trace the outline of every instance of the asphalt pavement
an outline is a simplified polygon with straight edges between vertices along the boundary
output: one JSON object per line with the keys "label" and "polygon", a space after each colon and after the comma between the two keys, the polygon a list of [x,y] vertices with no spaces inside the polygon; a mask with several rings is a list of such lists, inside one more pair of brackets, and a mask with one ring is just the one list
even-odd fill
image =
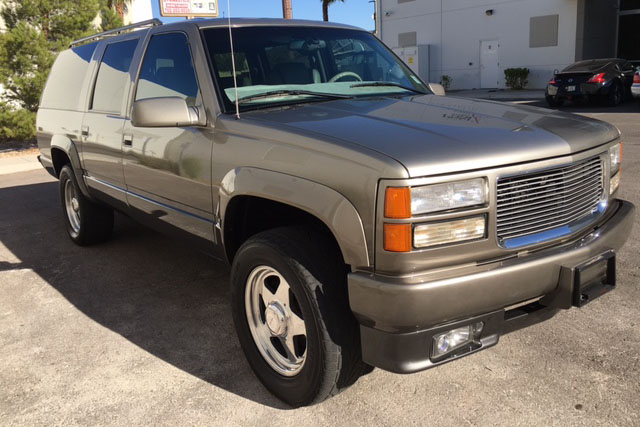
{"label": "asphalt pavement", "polygon": [[[343,393],[316,406],[292,410],[270,395],[251,372],[235,337],[229,305],[229,268],[176,241],[147,229],[122,216],[117,216],[114,238],[106,244],[85,248],[76,247],[65,235],[56,182],[43,169],[0,175],[0,425],[252,425],[305,426],[309,425],[420,426],[502,425],[507,426],[639,426],[640,416],[640,214],[626,247],[617,255],[618,288],[585,307],[562,312],[547,322],[504,336],[496,347],[432,370],[405,376],[375,370]],[[605,107],[578,107],[566,109],[614,123],[624,132],[623,180],[619,196],[640,205],[640,109],[630,102],[613,110]]]}

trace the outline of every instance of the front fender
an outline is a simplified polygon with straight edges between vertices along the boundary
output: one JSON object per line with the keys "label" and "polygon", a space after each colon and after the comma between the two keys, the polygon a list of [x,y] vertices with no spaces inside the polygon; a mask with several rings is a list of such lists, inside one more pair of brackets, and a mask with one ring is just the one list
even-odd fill
{"label": "front fender", "polygon": [[328,187],[309,180],[277,172],[256,168],[236,168],[227,174],[222,181],[219,195],[220,219],[224,230],[225,213],[230,201],[237,196],[253,196],[268,199],[295,207],[305,211],[322,221],[333,234],[342,252],[345,262],[353,267],[369,267],[370,265],[363,225],[360,216],[355,208],[343,195]]}

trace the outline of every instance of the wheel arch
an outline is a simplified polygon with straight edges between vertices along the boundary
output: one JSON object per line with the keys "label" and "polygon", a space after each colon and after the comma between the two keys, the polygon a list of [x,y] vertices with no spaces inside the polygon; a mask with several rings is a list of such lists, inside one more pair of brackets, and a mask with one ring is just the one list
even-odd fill
{"label": "wheel arch", "polygon": [[[340,250],[345,263],[354,268],[360,267],[367,268],[370,263],[362,221],[356,209],[343,195],[328,187],[309,180],[277,172],[255,168],[240,168],[230,171],[223,179],[219,194],[219,205],[220,226],[227,259],[231,262],[237,250],[244,240],[258,232],[285,225],[282,220],[293,220],[294,224],[308,221],[324,228],[330,233]],[[255,225],[256,218],[263,222]],[[271,208],[273,212],[264,213]]]}
{"label": "wheel arch", "polygon": [[83,177],[83,170],[79,155],[75,145],[68,137],[61,135],[54,135],[51,140],[50,149],[54,172],[56,177],[59,177],[62,168],[67,164],[71,165],[73,171],[81,191],[85,197],[91,199],[89,192]]}

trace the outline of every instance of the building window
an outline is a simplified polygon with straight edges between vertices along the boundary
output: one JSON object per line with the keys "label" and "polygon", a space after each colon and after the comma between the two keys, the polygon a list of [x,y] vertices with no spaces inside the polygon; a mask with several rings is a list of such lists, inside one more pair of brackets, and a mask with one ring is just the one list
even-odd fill
{"label": "building window", "polygon": [[405,33],[399,33],[398,36],[398,47],[405,47],[416,46],[417,44],[417,33],[415,32],[407,32]]}
{"label": "building window", "polygon": [[[620,10],[622,11],[631,10],[640,10],[640,0],[621,0],[620,6]],[[402,0],[398,0],[399,4]]]}
{"label": "building window", "polygon": [[397,0],[398,4],[406,3],[411,2],[416,0]]}
{"label": "building window", "polygon": [[556,46],[558,45],[558,29],[559,15],[551,15],[532,17],[530,19],[530,37],[529,48]]}

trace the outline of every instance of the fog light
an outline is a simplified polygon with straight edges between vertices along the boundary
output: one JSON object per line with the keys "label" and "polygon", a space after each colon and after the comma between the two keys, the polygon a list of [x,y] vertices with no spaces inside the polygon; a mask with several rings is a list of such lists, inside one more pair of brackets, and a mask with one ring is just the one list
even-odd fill
{"label": "fog light", "polygon": [[619,187],[621,179],[621,170],[619,170],[615,175],[611,177],[610,182],[610,195],[614,193]]}
{"label": "fog light", "polygon": [[469,325],[451,330],[433,337],[432,358],[438,358],[477,340],[479,338],[483,328],[483,322],[479,322],[472,325]]}
{"label": "fog light", "polygon": [[485,237],[486,223],[485,215],[474,217],[448,221],[420,224],[415,226],[414,231],[413,243],[416,248],[422,248],[426,247],[480,239]]}

